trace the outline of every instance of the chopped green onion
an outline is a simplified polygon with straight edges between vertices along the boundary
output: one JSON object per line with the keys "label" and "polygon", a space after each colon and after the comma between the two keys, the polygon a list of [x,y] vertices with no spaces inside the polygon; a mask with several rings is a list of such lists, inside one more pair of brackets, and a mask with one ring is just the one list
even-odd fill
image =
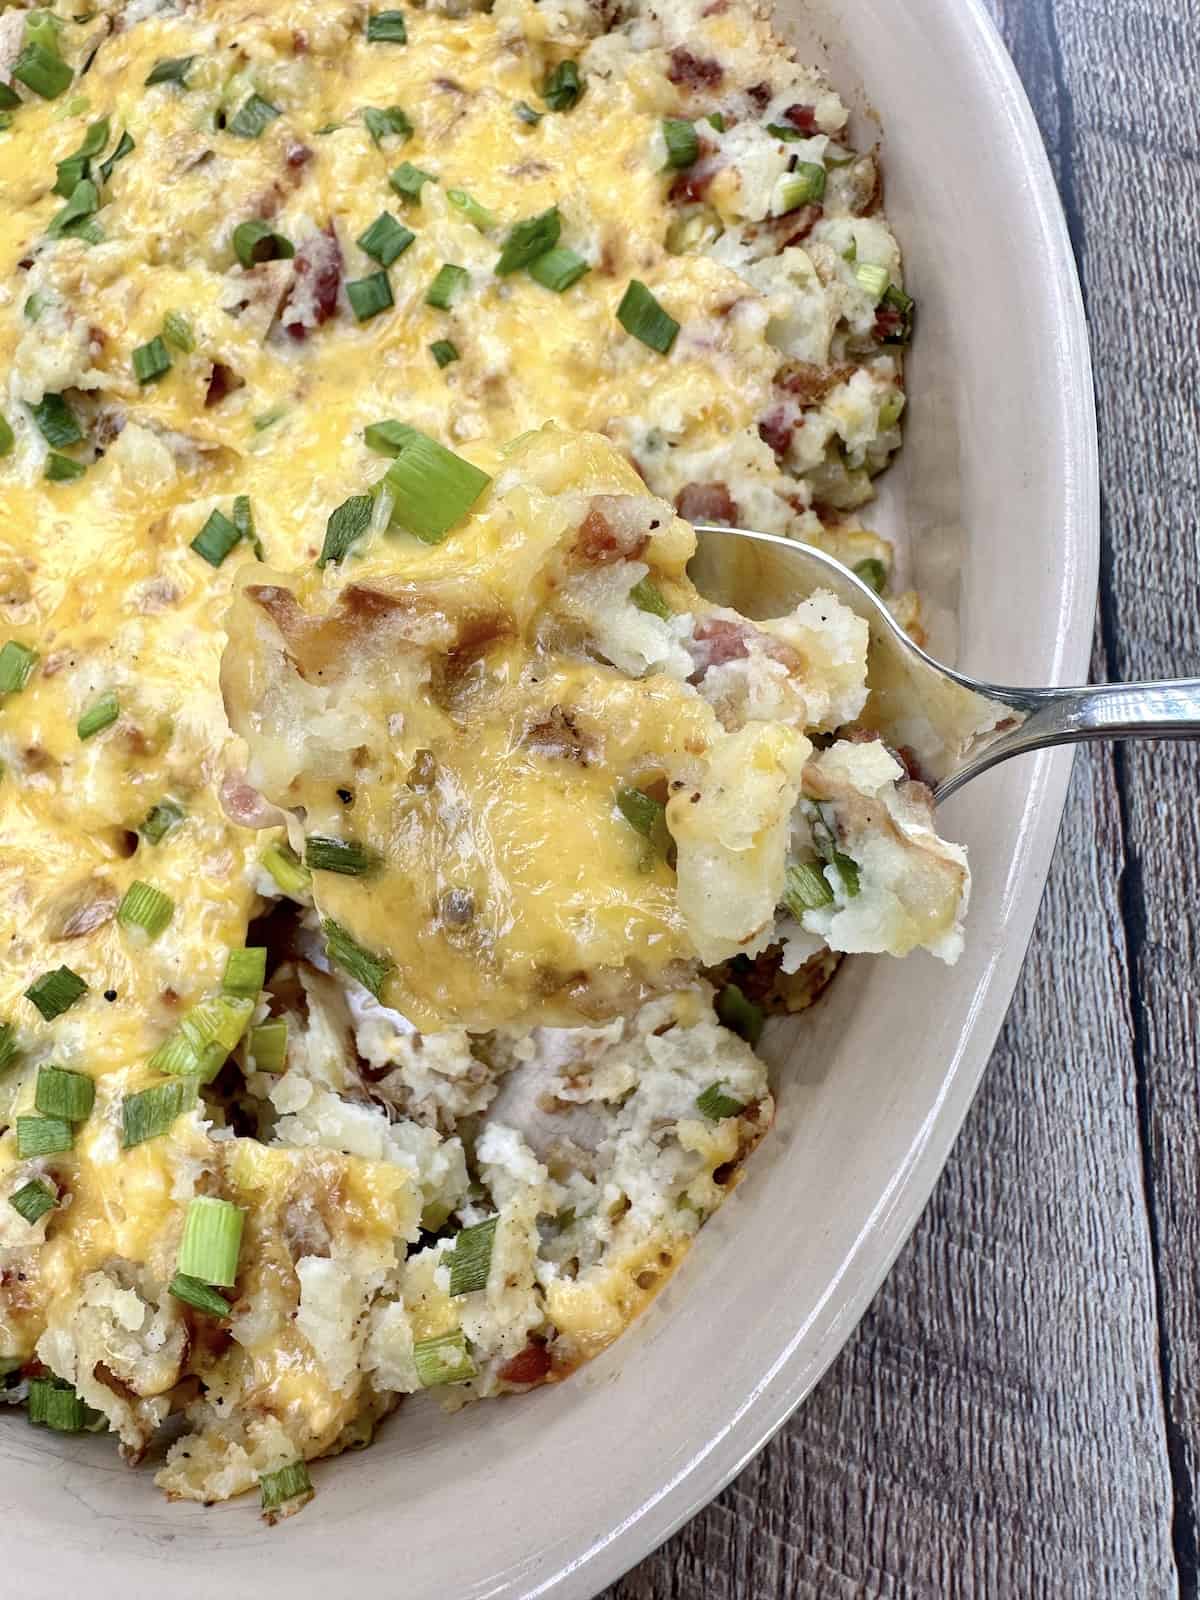
{"label": "chopped green onion", "polygon": [[72,1125],[64,1119],[39,1116],[21,1116],[16,1119],[17,1151],[20,1159],[28,1159],[46,1155],[61,1153],[71,1149],[74,1135]]}
{"label": "chopped green onion", "polygon": [[46,1184],[38,1179],[32,1179],[9,1196],[9,1203],[30,1226],[34,1225],[48,1212],[56,1208],[58,1201],[57,1194]]}
{"label": "chopped green onion", "polygon": [[628,333],[661,354],[668,354],[679,331],[680,324],[666,312],[648,288],[637,279],[631,281],[617,309],[617,319]]}
{"label": "chopped green onion", "polygon": [[0,1023],[0,1071],[7,1069],[15,1060],[19,1052],[15,1034],[11,1023]]}
{"label": "chopped green onion", "polygon": [[23,31],[23,38],[25,42],[33,41],[43,45],[54,54],[59,53],[59,37],[64,26],[63,20],[51,11],[44,9],[33,9],[26,14]]}
{"label": "chopped green onion", "polygon": [[638,609],[668,621],[673,614],[662,593],[647,575],[629,590],[629,597]]}
{"label": "chopped green onion", "polygon": [[311,871],[326,871],[347,876],[365,876],[375,870],[378,864],[377,854],[354,841],[319,835],[311,835],[306,839],[305,864]]}
{"label": "chopped green onion", "polygon": [[69,199],[77,184],[89,176],[91,159],[101,151],[107,143],[109,134],[109,118],[103,118],[90,124],[82,144],[77,151],[57,163],[57,178],[52,192]]}
{"label": "chopped green onion", "polygon": [[889,277],[887,269],[883,266],[869,263],[859,263],[855,269],[855,277],[859,285],[868,296],[876,301],[880,300],[888,287]]}
{"label": "chopped green onion", "polygon": [[389,213],[385,211],[358,237],[357,243],[365,253],[386,269],[413,243],[416,234],[402,225]]}
{"label": "chopped green onion", "polygon": [[818,867],[811,863],[796,863],[787,868],[782,903],[797,921],[801,921],[806,911],[819,909],[832,903],[834,898],[833,890]]}
{"label": "chopped green onion", "polygon": [[670,841],[665,822],[665,806],[653,797],[634,787],[625,786],[617,789],[616,804],[623,817],[638,833],[648,840],[659,845]]}
{"label": "chopped green onion", "polygon": [[75,460],[58,452],[51,451],[46,458],[43,475],[50,482],[64,482],[75,481],[86,473],[86,464]]}
{"label": "chopped green onion", "polygon": [[102,182],[107,183],[116,164],[135,149],[134,141],[127,131],[123,131],[119,140],[111,155],[99,166]]}
{"label": "chopped green onion", "polygon": [[370,15],[367,22],[366,37],[369,42],[388,42],[402,44],[407,42],[406,22],[403,13],[397,10],[389,10]]}
{"label": "chopped green onion", "polygon": [[40,1376],[30,1379],[28,1401],[29,1422],[60,1432],[80,1432],[86,1427],[92,1412],[70,1384],[54,1377]]}
{"label": "chopped green onion", "polygon": [[516,224],[510,231],[494,270],[497,275],[506,276],[529,265],[557,245],[561,230],[561,218],[557,207],[553,206],[537,216]]}
{"label": "chopped green onion", "polygon": [[905,409],[906,397],[903,392],[895,392],[881,405],[879,413],[879,427],[881,431],[886,431],[895,427]]}
{"label": "chopped green onion", "polygon": [[0,111],[9,111],[20,108],[22,102],[20,98],[7,83],[0,82]]}
{"label": "chopped green onion", "polygon": [[36,323],[47,304],[47,297],[36,290],[28,296],[23,307],[23,314],[28,321]]}
{"label": "chopped green onion", "polygon": [[425,295],[425,303],[438,309],[448,310],[459,290],[465,288],[469,282],[470,273],[464,268],[453,263],[444,263],[437,273]]}
{"label": "chopped green onion", "polygon": [[726,124],[724,116],[719,111],[708,115],[705,120],[713,127],[715,131],[722,132],[726,131]]}
{"label": "chopped green onion", "polygon": [[848,898],[855,898],[860,892],[861,885],[859,866],[852,858],[837,850],[833,852],[832,862],[839,875]]}
{"label": "chopped green onion", "polygon": [[352,546],[369,528],[373,512],[374,500],[370,494],[351,497],[336,508],[328,518],[322,550],[316,565],[322,569],[328,564],[341,562]]}
{"label": "chopped green onion", "polygon": [[889,284],[882,296],[881,305],[896,314],[895,325],[883,334],[881,342],[888,345],[906,345],[911,342],[915,313],[915,301],[902,290],[894,284]]}
{"label": "chopped green onion", "polygon": [[158,845],[168,832],[180,823],[185,815],[183,808],[169,798],[153,806],[140,826],[139,831],[149,844]]}
{"label": "chopped green onion", "polygon": [[144,881],[134,880],[126,891],[116,913],[118,923],[128,929],[139,929],[152,941],[160,935],[171,921],[174,911],[174,903],[170,896]]}
{"label": "chopped green onion", "polygon": [[523,100],[517,102],[514,107],[515,114],[519,120],[529,126],[537,126],[542,119],[543,113],[538,112]]}
{"label": "chopped green onion", "polygon": [[357,943],[345,928],[332,919],[324,919],[322,924],[326,939],[326,952],[329,958],[344,970],[378,999],[381,995],[384,983],[395,967],[389,957],[375,955]]}
{"label": "chopped green onion", "polygon": [[157,61],[144,81],[144,86],[152,86],[160,84],[173,83],[185,89],[187,74],[196,58],[190,55],[177,58],[163,58]]}
{"label": "chopped green onion", "polygon": [[429,348],[439,368],[444,368],[459,359],[459,352],[453,343],[447,340],[439,340],[432,343]]}
{"label": "chopped green onion", "polygon": [[156,336],[147,343],[134,349],[132,353],[132,363],[135,376],[139,384],[143,385],[160,380],[171,368],[172,362],[164,340],[160,336]]}
{"label": "chopped green onion", "polygon": [[667,150],[668,164],[671,168],[680,169],[689,167],[697,160],[699,153],[699,139],[693,123],[684,119],[668,118],[662,121],[662,131]]}
{"label": "chopped green onion", "polygon": [[11,78],[24,84],[43,99],[54,99],[61,95],[71,83],[74,75],[70,66],[57,54],[35,40],[28,40],[11,69]]}
{"label": "chopped green onion", "polygon": [[494,1216],[478,1224],[463,1229],[456,1237],[454,1248],[444,1260],[448,1260],[450,1272],[450,1297],[456,1297],[484,1289],[487,1284],[496,1230],[499,1218]]}
{"label": "chopped green onion", "polygon": [[252,419],[252,424],[256,432],[262,432],[269,428],[282,419],[287,413],[287,408],[281,405],[272,408],[267,411],[256,416]]}
{"label": "chopped green onion", "polygon": [[417,430],[394,419],[390,419],[369,425],[364,430],[364,441],[369,448],[383,454],[395,457],[419,436]]}
{"label": "chopped green onion", "polygon": [[797,142],[810,140],[814,136],[793,126],[769,122],[766,126],[766,132],[774,138],[783,142]]}
{"label": "chopped green onion", "polygon": [[88,986],[73,970],[65,966],[60,967],[44,974],[25,990],[25,995],[38,1010],[45,1021],[50,1022],[74,1005],[87,990]]}
{"label": "chopped green onion", "polygon": [[0,697],[19,692],[26,686],[39,659],[37,652],[15,640],[8,640],[0,650]]}
{"label": "chopped green onion", "polygon": [[175,1298],[192,1307],[219,1317],[229,1316],[231,1308],[229,1302],[215,1290],[197,1278],[176,1271],[171,1280],[168,1292]]}
{"label": "chopped green onion", "polygon": [[228,123],[228,132],[239,138],[250,140],[259,138],[269,124],[281,115],[279,109],[256,93],[252,93]]}
{"label": "chopped green onion", "polygon": [[81,180],[75,187],[66,205],[52,218],[47,230],[47,237],[56,238],[72,232],[99,208],[99,192],[92,180]]}
{"label": "chopped green onion", "polygon": [[819,201],[824,196],[826,187],[826,170],[819,164],[800,161],[794,169],[782,175],[776,184],[772,199],[772,214],[778,216],[787,214],[801,206]]}
{"label": "chopped green onion", "polygon": [[255,998],[262,988],[265,980],[267,952],[265,947],[247,947],[229,950],[221,987],[226,994],[246,998]]}
{"label": "chopped green onion", "polygon": [[194,352],[196,348],[195,338],[189,319],[182,313],[170,310],[165,316],[163,322],[163,335],[168,344],[185,354]]}
{"label": "chopped green onion", "polygon": [[209,1196],[197,1196],[190,1200],[185,1218],[177,1265],[179,1273],[216,1287],[231,1287],[235,1284],[245,1215],[242,1209],[229,1201]]}
{"label": "chopped green onion", "polygon": [[190,547],[214,568],[219,567],[241,538],[240,532],[234,523],[227,518],[218,510],[214,509],[195,538],[191,542]]}
{"label": "chopped green onion", "polygon": [[564,112],[571,110],[577,103],[584,91],[584,84],[576,61],[568,59],[560,63],[544,78],[539,92],[551,111]]}
{"label": "chopped green onion", "polygon": [[413,132],[413,125],[404,110],[398,106],[392,106],[381,109],[366,106],[363,111],[363,120],[376,145],[380,145],[385,137],[392,135],[405,139],[409,138]]}
{"label": "chopped green onion", "polygon": [[232,240],[234,250],[240,264],[247,269],[264,262],[277,259],[291,259],[294,255],[294,247],[288,239],[274,231],[265,221],[255,219],[238,224],[233,231]]}
{"label": "chopped green onion", "polygon": [[557,293],[563,293],[591,269],[589,263],[571,249],[559,246],[545,252],[531,263],[528,268],[529,275],[541,285]]}
{"label": "chopped green onion", "polygon": [[358,322],[362,323],[393,306],[394,301],[387,272],[382,269],[361,279],[347,282],[345,286],[347,296]]}
{"label": "chopped green onion", "polygon": [[295,899],[307,894],[311,887],[311,875],[288,845],[277,841],[269,845],[260,855],[260,862],[284,894]]}
{"label": "chopped green onion", "polygon": [[260,1479],[261,1501],[263,1512],[271,1513],[302,1497],[309,1498],[314,1492],[306,1464],[301,1459],[275,1471],[263,1474]]}
{"label": "chopped green onion", "polygon": [[12,427],[4,417],[0,416],[0,457],[10,454],[15,444],[15,437]]}
{"label": "chopped green onion", "polygon": [[48,444],[53,448],[58,449],[82,442],[83,432],[73,410],[60,394],[47,393],[40,402],[30,408],[35,423]]}
{"label": "chopped green onion", "polygon": [[427,544],[439,543],[454,526],[464,519],[491,481],[490,476],[428,436],[414,431],[414,437],[402,450],[389,469],[384,481],[394,497],[392,521]]}
{"label": "chopped green onion", "polygon": [[753,1047],[760,1039],[765,1019],[763,1009],[749,1001],[738,985],[730,983],[724,986],[716,997],[715,1008],[718,1019],[723,1025],[743,1038]]}
{"label": "chopped green onion", "polygon": [[282,1073],[286,1066],[288,1039],[288,1023],[286,1018],[274,1018],[252,1028],[249,1035],[249,1055],[253,1070],[269,1073]]}
{"label": "chopped green onion", "polygon": [[428,1388],[468,1381],[477,1376],[477,1369],[468,1349],[466,1338],[460,1327],[434,1337],[415,1341],[413,1347],[413,1360],[422,1386]]}
{"label": "chopped green onion", "polygon": [[496,225],[497,219],[493,212],[479,202],[468,192],[459,188],[452,188],[446,191],[447,202],[468,221],[482,232]]}
{"label": "chopped green onion", "polygon": [[95,1085],[93,1080],[85,1074],[47,1065],[39,1068],[35,1089],[35,1108],[44,1115],[73,1123],[86,1120],[92,1110],[95,1098]]}
{"label": "chopped green onion", "polygon": [[418,168],[406,160],[389,175],[389,182],[392,188],[405,199],[419,201],[422,187],[427,182],[437,182],[435,175]]}
{"label": "chopped green onion", "polygon": [[249,496],[243,494],[235,497],[232,506],[232,520],[241,538],[252,546],[259,561],[264,560],[264,551],[262,543],[256,533],[251,502]]}
{"label": "chopped green onion", "polygon": [[855,564],[852,570],[857,577],[877,594],[882,594],[887,582],[887,570],[883,562],[876,558],[867,558]]}
{"label": "chopped green onion", "polygon": [[167,1075],[195,1078],[204,1083],[212,1082],[241,1038],[253,1014],[256,1001],[248,996],[220,995],[200,1001],[187,1012],[173,1031],[151,1056],[148,1063],[150,1069]]}
{"label": "chopped green onion", "polygon": [[695,1103],[698,1110],[709,1120],[716,1121],[739,1115],[744,1109],[744,1104],[726,1093],[719,1083],[714,1083],[697,1096]]}
{"label": "chopped green onion", "polygon": [[197,1081],[195,1077],[180,1077],[171,1081],[160,1083],[138,1093],[124,1097],[122,1104],[123,1148],[130,1148],[168,1132],[179,1116],[192,1109],[197,1100]]}

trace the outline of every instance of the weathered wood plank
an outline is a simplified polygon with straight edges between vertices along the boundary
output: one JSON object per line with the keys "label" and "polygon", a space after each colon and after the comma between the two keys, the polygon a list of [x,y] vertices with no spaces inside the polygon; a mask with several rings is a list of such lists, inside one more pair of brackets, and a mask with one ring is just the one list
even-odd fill
{"label": "weathered wood plank", "polygon": [[[1196,1206],[1200,1153],[1194,1016],[1195,947],[1188,922],[1196,892],[1196,753],[1159,751],[1083,758],[1026,973],[983,1090],[928,1212],[857,1335],[806,1406],[733,1486],[678,1536],[610,1591],[610,1600],[756,1600],[768,1597],[1033,1596],[1152,1597],[1196,1593],[1191,1485],[1200,1421]],[[1199,671],[1196,414],[1198,221],[1196,100],[1200,5],[1121,0],[994,0],[993,7],[1039,112],[1087,275],[1098,367],[1110,543],[1098,673]]]}

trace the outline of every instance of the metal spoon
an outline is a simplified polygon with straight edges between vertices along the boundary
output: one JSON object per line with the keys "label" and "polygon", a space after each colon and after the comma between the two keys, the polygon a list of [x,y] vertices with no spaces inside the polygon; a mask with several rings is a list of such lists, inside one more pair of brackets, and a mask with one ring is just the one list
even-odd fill
{"label": "metal spoon", "polygon": [[873,590],[840,562],[817,549],[784,538],[743,529],[696,523],[697,551],[688,572],[704,596],[756,620],[785,614],[817,590],[829,591],[870,624],[868,683],[871,693],[862,721],[914,756],[938,803],[999,761],[1042,747],[1098,739],[1200,737],[1200,679],[1056,688],[1011,688],[977,681],[934,660],[908,637]]}

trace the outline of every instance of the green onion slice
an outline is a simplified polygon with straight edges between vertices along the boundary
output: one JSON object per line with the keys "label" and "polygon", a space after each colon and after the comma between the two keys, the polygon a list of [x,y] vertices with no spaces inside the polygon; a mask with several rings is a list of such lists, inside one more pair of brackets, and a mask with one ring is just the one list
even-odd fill
{"label": "green onion slice", "polygon": [[833,890],[818,867],[811,863],[798,863],[787,867],[782,903],[797,921],[801,921],[805,912],[809,910],[818,910],[834,901]]}
{"label": "green onion slice", "polygon": [[225,994],[246,998],[256,998],[265,981],[267,954],[266,947],[245,947],[231,950],[228,955],[221,988]]}
{"label": "green onion slice", "polygon": [[784,174],[778,181],[773,197],[772,212],[778,216],[787,214],[802,205],[813,203],[823,199],[826,187],[826,172],[824,167],[815,163],[799,162],[794,170]]}
{"label": "green onion slice", "polygon": [[17,109],[21,106],[21,99],[7,83],[0,82],[0,112],[6,112]]}
{"label": "green onion slice", "polygon": [[459,188],[451,188],[446,191],[447,202],[469,222],[482,232],[496,225],[497,218],[494,213],[473,197],[469,192]]}
{"label": "green onion slice", "polygon": [[262,561],[264,557],[263,545],[256,532],[250,497],[243,494],[235,497],[232,506],[232,521],[242,539],[251,545],[258,560]]}
{"label": "green onion slice", "polygon": [[16,1120],[17,1147],[18,1155],[22,1160],[64,1152],[71,1149],[74,1137],[72,1124],[63,1119],[43,1116],[20,1116]]}
{"label": "green onion slice", "polygon": [[79,718],[77,724],[77,734],[81,742],[90,739],[110,726],[118,720],[120,713],[119,701],[115,691],[108,691],[92,703]]}
{"label": "green onion slice", "polygon": [[163,58],[157,61],[144,81],[145,86],[171,83],[183,88],[187,87],[186,81],[187,75],[195,60],[195,56],[190,55],[176,58]]}
{"label": "green onion slice", "polygon": [[526,102],[522,100],[517,102],[514,107],[515,114],[519,120],[529,126],[537,126],[542,119],[543,113],[538,112]]}
{"label": "green onion slice", "polygon": [[253,998],[230,995],[220,995],[203,1000],[194,1005],[149,1059],[149,1068],[167,1075],[191,1078],[203,1083],[212,1082],[241,1038],[253,1014],[255,1003]]}
{"label": "green onion slice", "polygon": [[46,458],[43,475],[46,480],[53,482],[64,482],[75,481],[86,473],[86,464],[57,452],[51,451]]}
{"label": "green onion slice", "polygon": [[403,44],[407,42],[406,24],[404,14],[397,10],[388,10],[370,15],[367,22],[366,37],[369,42],[386,42]]}
{"label": "green onion slice", "polygon": [[48,1212],[56,1208],[58,1201],[57,1194],[45,1183],[38,1179],[32,1179],[9,1196],[9,1203],[28,1224],[34,1225]]}
{"label": "green onion slice", "polygon": [[115,165],[135,149],[135,142],[127,131],[123,131],[117,144],[110,156],[100,164],[99,169],[102,181],[108,183]]}
{"label": "green onion slice", "polygon": [[11,1023],[0,1023],[0,1071],[7,1069],[15,1060],[19,1052],[15,1032]]}
{"label": "green onion slice", "polygon": [[625,330],[650,348],[664,355],[668,354],[679,331],[680,324],[666,312],[646,285],[636,279],[631,281],[617,309],[617,318]]}
{"label": "green onion slice", "polygon": [[20,692],[27,684],[39,659],[37,652],[15,640],[8,640],[0,650],[0,697]]}
{"label": "green onion slice", "polygon": [[456,1237],[454,1248],[447,1257],[450,1271],[450,1296],[455,1297],[484,1289],[487,1284],[496,1230],[499,1218],[495,1215],[478,1224],[463,1229]]}
{"label": "green onion slice", "polygon": [[277,259],[291,259],[294,255],[294,247],[288,239],[275,231],[265,222],[258,218],[238,224],[233,231],[232,240],[235,253],[240,264],[247,269],[264,262]]}
{"label": "green onion slice", "polygon": [[498,276],[506,276],[531,264],[557,244],[561,230],[561,218],[557,207],[553,206],[537,216],[516,224],[510,231],[494,270]]}
{"label": "green onion slice", "polygon": [[696,1098],[695,1105],[708,1120],[716,1121],[739,1115],[744,1109],[744,1104],[727,1093],[721,1084],[713,1083]]}
{"label": "green onion slice", "polygon": [[669,620],[673,614],[670,607],[659,589],[647,575],[629,590],[629,597],[637,608],[665,620]]}
{"label": "green onion slice", "polygon": [[456,347],[450,340],[439,340],[432,343],[429,348],[439,368],[444,368],[459,359],[459,353]]}
{"label": "green onion slice", "polygon": [[329,958],[344,970],[378,999],[381,995],[384,983],[395,967],[389,957],[376,955],[359,945],[345,928],[332,919],[324,919],[322,924],[326,939],[326,952]]}
{"label": "green onion slice", "polygon": [[57,176],[53,191],[67,200],[72,195],[76,185],[90,175],[91,159],[101,151],[107,143],[109,135],[109,118],[103,118],[89,125],[82,144],[77,151],[57,163]]}
{"label": "green onion slice", "polygon": [[277,841],[267,846],[260,856],[260,862],[284,894],[293,898],[304,897],[311,888],[311,874],[287,844]]}
{"label": "green onion slice", "polygon": [[48,100],[58,98],[72,82],[74,75],[70,66],[57,54],[35,40],[28,39],[11,69],[11,79],[22,83],[40,97]]}
{"label": "green onion slice", "polygon": [[71,969],[65,966],[61,966],[40,977],[25,990],[25,996],[31,1001],[47,1022],[53,1021],[77,1002],[81,996],[87,992],[88,984]]}
{"label": "green onion slice", "polygon": [[881,305],[895,315],[890,319],[888,330],[883,334],[881,342],[888,345],[908,345],[911,341],[915,316],[915,301],[895,284],[889,284],[881,297]]}
{"label": "green onion slice", "polygon": [[83,432],[76,415],[61,394],[46,394],[40,402],[30,407],[34,422],[51,448],[59,449],[79,443],[83,438]]}
{"label": "green onion slice", "polygon": [[548,250],[529,264],[528,270],[530,277],[543,286],[557,293],[562,293],[590,271],[590,264],[582,257],[568,248],[560,246]]}
{"label": "green onion slice", "polygon": [[448,310],[458,292],[467,286],[470,275],[467,269],[452,263],[444,263],[437,273],[425,295],[425,303],[438,309]]}
{"label": "green onion slice", "polygon": [[95,1083],[88,1075],[49,1065],[39,1067],[35,1090],[35,1106],[44,1116],[74,1123],[86,1120],[93,1108],[95,1097]]}
{"label": "green onion slice", "polygon": [[0,457],[6,456],[12,452],[15,444],[15,436],[12,428],[5,417],[0,416]]}
{"label": "green onion slice", "polygon": [[128,887],[117,909],[116,917],[119,924],[126,929],[140,930],[150,942],[160,936],[172,919],[175,907],[171,897],[152,885],[136,879]]}
{"label": "green onion slice", "polygon": [[344,288],[358,323],[364,322],[393,306],[394,302],[389,279],[386,270],[381,270],[361,279],[347,282]]}
{"label": "green onion slice", "polygon": [[883,562],[877,558],[867,558],[855,564],[852,570],[856,576],[877,594],[882,594],[887,582],[887,570]]}
{"label": "green onion slice", "polygon": [[242,537],[236,525],[218,510],[214,509],[195,538],[191,542],[190,547],[214,568],[218,568]]}
{"label": "green onion slice", "polygon": [[170,369],[172,364],[170,355],[162,337],[156,336],[147,343],[134,349],[132,353],[132,363],[135,376],[139,384],[143,385],[160,380]]}
{"label": "green onion slice", "polygon": [[59,1432],[80,1432],[87,1426],[93,1414],[71,1385],[54,1377],[39,1376],[30,1380],[28,1400],[28,1417],[32,1424],[46,1427]]}
{"label": "green onion slice", "polygon": [[194,1308],[219,1317],[229,1316],[231,1309],[229,1302],[213,1288],[199,1279],[177,1271],[171,1279],[168,1292],[175,1298]]}
{"label": "green onion slice", "polygon": [[216,1287],[231,1287],[235,1284],[245,1215],[242,1209],[228,1201],[210,1196],[196,1196],[190,1200],[185,1218],[177,1265],[179,1273]]}
{"label": "green onion slice", "polygon": [[286,1018],[274,1018],[253,1027],[249,1035],[249,1054],[253,1070],[269,1073],[282,1073],[286,1068],[288,1037],[288,1023]]}
{"label": "green onion slice", "polygon": [[179,1077],[125,1097],[122,1103],[123,1147],[131,1148],[150,1139],[166,1134],[179,1116],[192,1109],[197,1101],[198,1089],[196,1077]]}
{"label": "green onion slice", "polygon": [[724,986],[716,997],[715,1008],[718,1019],[726,1027],[739,1035],[753,1047],[757,1044],[762,1034],[765,1018],[762,1008],[749,1001],[738,985],[730,983]]}
{"label": "green onion slice", "polygon": [[168,311],[164,317],[163,324],[163,336],[167,343],[182,353],[193,353],[197,345],[190,321],[183,313],[176,311]]}
{"label": "green onion slice", "polygon": [[585,86],[576,61],[568,59],[560,63],[544,78],[540,90],[541,96],[551,111],[564,112],[571,110],[582,96]]}
{"label": "green onion slice", "polygon": [[699,153],[699,139],[693,123],[684,119],[668,118],[662,121],[662,131],[667,150],[668,164],[671,168],[680,169],[689,167],[697,160]]}
{"label": "green onion slice", "polygon": [[374,500],[370,494],[351,497],[336,508],[328,518],[322,550],[316,565],[322,569],[328,564],[341,562],[352,546],[369,528],[373,512]]}
{"label": "green onion slice", "polygon": [[260,1481],[262,1511],[270,1513],[301,1498],[310,1498],[314,1492],[306,1463],[300,1459],[275,1471],[263,1474]]}
{"label": "green onion slice", "polygon": [[427,436],[414,431],[414,437],[403,447],[383,480],[394,497],[392,521],[426,543],[439,543],[453,527],[465,518],[491,481],[489,475]]}
{"label": "green onion slice", "polygon": [[427,1388],[468,1381],[477,1375],[477,1368],[470,1354],[465,1335],[460,1327],[438,1336],[417,1341],[413,1344],[413,1359],[422,1386]]}
{"label": "green onion slice", "polygon": [[369,448],[383,454],[395,457],[415,439],[419,436],[418,431],[397,420],[390,419],[366,426],[364,430],[364,441]]}
{"label": "green onion slice", "polygon": [[326,871],[347,876],[367,876],[378,867],[379,859],[376,853],[354,841],[319,835],[309,835],[305,842],[305,865],[312,871]]}
{"label": "green onion slice", "polygon": [[617,790],[616,804],[623,817],[639,834],[652,844],[657,852],[665,858],[673,842],[665,821],[665,806],[653,797],[634,787],[624,786]]}
{"label": "green onion slice", "polygon": [[408,139],[413,134],[413,124],[402,108],[397,105],[384,108],[365,107],[362,114],[364,122],[376,145],[381,145],[384,138],[394,135],[402,139]]}
{"label": "green onion slice", "polygon": [[406,160],[389,175],[389,182],[392,188],[405,199],[419,201],[422,187],[427,182],[437,182],[436,176],[419,168]]}
{"label": "green onion slice", "polygon": [[886,267],[870,263],[859,263],[855,269],[855,277],[859,285],[868,296],[876,301],[880,300],[888,287],[889,277]]}
{"label": "green onion slice", "polygon": [[809,140],[814,136],[793,126],[774,123],[768,123],[765,130],[774,138],[782,142],[797,142]]}
{"label": "green onion slice", "polygon": [[279,109],[256,93],[252,93],[228,123],[228,132],[237,137],[250,140],[259,138],[269,124],[281,115]]}
{"label": "green onion slice", "polygon": [[855,898],[860,892],[861,884],[859,866],[852,858],[839,851],[834,850],[832,858],[832,863],[837,871],[848,898]]}
{"label": "green onion slice", "polygon": [[94,182],[86,179],[77,183],[66,205],[52,218],[47,230],[47,237],[57,238],[72,232],[99,208],[99,192]]}
{"label": "green onion slice", "polygon": [[389,213],[384,211],[375,220],[357,239],[358,246],[369,256],[386,269],[414,242],[415,234],[401,224]]}
{"label": "green onion slice", "polygon": [[140,826],[139,831],[148,843],[156,845],[160,843],[167,833],[182,821],[186,813],[176,802],[168,798],[153,806]]}

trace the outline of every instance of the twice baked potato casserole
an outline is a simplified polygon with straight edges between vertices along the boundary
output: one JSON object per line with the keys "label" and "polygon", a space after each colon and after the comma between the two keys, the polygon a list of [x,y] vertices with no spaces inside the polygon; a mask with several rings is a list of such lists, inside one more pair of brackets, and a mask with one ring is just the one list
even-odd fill
{"label": "twice baked potato casserole", "polygon": [[968,887],[964,854],[935,834],[929,790],[865,721],[868,626],[827,593],[765,623],[708,603],[687,579],[694,521],[738,523],[820,544],[858,570],[915,627],[916,601],[891,592],[891,550],[859,520],[899,439],[912,312],[873,157],[846,142],[847,110],[743,0],[498,0],[489,8],[306,0],[64,0],[0,13],[0,1354],[4,1397],[51,1429],[111,1431],[130,1462],[152,1450],[167,1494],[211,1503],[257,1487],[271,1519],[306,1502],[310,1460],[365,1443],[402,1396],[432,1388],[451,1406],[560,1379],[616,1338],[672,1271],[772,1120],[773,1100],[756,1046],[767,1012],[807,1005],[846,951],[957,957]]}

